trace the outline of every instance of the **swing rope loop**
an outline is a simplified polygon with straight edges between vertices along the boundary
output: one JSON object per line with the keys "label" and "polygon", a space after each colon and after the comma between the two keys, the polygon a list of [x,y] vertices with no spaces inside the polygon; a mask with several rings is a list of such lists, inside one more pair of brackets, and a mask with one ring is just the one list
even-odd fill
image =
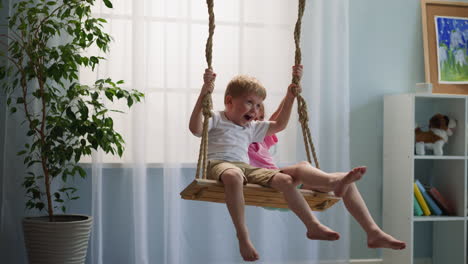
{"label": "swing rope loop", "polygon": [[[317,168],[321,168],[320,167],[315,149],[308,124],[309,119],[308,117],[307,104],[304,98],[296,91],[294,91],[297,98],[299,121],[301,124],[302,131],[308,162],[311,163],[311,151],[313,156],[314,162]],[[301,54],[300,41],[301,33],[302,19],[305,8],[305,0],[298,0],[298,16],[294,32],[294,38],[296,50],[295,51],[295,64],[297,65],[301,64]],[[301,81],[298,76],[292,75],[292,83],[293,83],[299,86]]]}

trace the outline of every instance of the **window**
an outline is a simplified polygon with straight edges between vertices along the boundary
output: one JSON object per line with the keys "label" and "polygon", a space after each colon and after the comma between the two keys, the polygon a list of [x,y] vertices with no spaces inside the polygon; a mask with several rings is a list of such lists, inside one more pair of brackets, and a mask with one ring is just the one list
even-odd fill
{"label": "window", "polygon": [[[145,151],[144,156],[147,163],[175,162],[180,163],[193,163],[198,159],[199,139],[190,134],[188,124],[192,108],[201,89],[203,72],[206,67],[205,52],[205,45],[208,34],[208,14],[205,1],[177,0],[172,1],[154,0],[114,0],[112,10],[106,8],[101,2],[97,2],[94,13],[108,21],[106,30],[114,37],[110,53],[102,56],[108,58],[93,72],[86,70],[81,71],[82,82],[91,83],[98,77],[110,77],[115,80],[124,79],[126,88],[138,89],[146,94],[145,105],[127,115],[113,115],[116,128],[124,137],[127,143],[123,161],[132,161],[136,151],[135,140],[144,140]],[[231,78],[238,74],[248,74],[257,77],[267,88],[268,94],[265,104],[268,117],[274,111],[283,97],[291,80],[291,67],[294,62],[294,51],[293,30],[297,15],[297,2],[278,0],[223,0],[215,2],[215,13],[216,25],[213,48],[213,68],[218,75],[213,100],[215,110],[223,109],[223,101],[224,89]],[[287,130],[278,135],[280,140],[276,155],[279,162],[293,162],[296,157],[297,114],[293,113]],[[124,162],[118,157],[106,156],[103,162]],[[128,111],[124,104],[116,107]],[[96,54],[96,50],[91,49],[89,53]]]}

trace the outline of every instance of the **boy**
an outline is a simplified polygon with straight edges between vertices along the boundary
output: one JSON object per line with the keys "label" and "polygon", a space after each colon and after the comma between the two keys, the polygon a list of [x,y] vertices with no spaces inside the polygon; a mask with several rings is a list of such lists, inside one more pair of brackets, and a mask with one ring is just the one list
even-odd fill
{"label": "boy", "polygon": [[[260,259],[258,254],[250,240],[244,217],[244,208],[243,185],[249,182],[271,187],[282,192],[289,207],[300,219],[306,226],[308,239],[335,240],[339,239],[339,234],[320,223],[310,211],[307,203],[296,187],[293,178],[277,169],[273,170],[248,166],[249,159],[247,153],[248,146],[253,142],[261,142],[264,137],[282,131],[287,125],[295,98],[294,91],[301,88],[291,83],[284,100],[283,109],[275,121],[253,121],[258,116],[260,107],[266,96],[266,89],[255,79],[248,76],[239,76],[230,81],[226,89],[224,101],[225,107],[224,111],[213,112],[213,117],[209,121],[208,154],[208,178],[218,180],[224,184],[226,204],[237,233],[241,255],[245,261],[254,261]],[[213,91],[216,74],[207,68],[204,75],[204,84],[191,116],[189,127],[191,132],[196,136],[200,136],[203,128],[202,121],[202,100],[205,94]],[[338,193],[343,193],[351,183],[361,178],[363,172],[358,168],[342,175],[333,184],[333,189]],[[302,65],[295,65],[292,73],[300,78],[302,74]]]}
{"label": "boy", "polygon": [[[406,247],[406,243],[395,238],[381,230],[372,217],[356,185],[353,182],[342,195],[345,206],[350,213],[357,221],[361,226],[367,235],[367,243],[369,248],[388,248],[396,250],[401,250]],[[304,184],[302,188],[305,189],[326,192],[334,190],[326,184],[333,181],[338,176],[336,173],[328,174],[318,169],[313,167],[307,162],[300,162],[300,163],[280,169],[285,173],[290,175],[296,182]],[[273,158],[269,152],[269,148],[278,142],[276,135],[274,134],[264,138],[263,142],[255,142],[250,145],[248,151],[251,166],[274,169],[278,169],[273,160]],[[284,101],[282,101],[279,107],[269,119],[274,121],[282,110]],[[263,105],[261,105],[258,120],[263,121],[265,114]]]}

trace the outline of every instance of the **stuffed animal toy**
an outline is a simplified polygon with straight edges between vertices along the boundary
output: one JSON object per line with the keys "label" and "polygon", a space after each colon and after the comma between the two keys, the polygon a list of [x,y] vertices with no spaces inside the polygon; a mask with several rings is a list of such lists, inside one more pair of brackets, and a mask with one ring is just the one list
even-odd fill
{"label": "stuffed animal toy", "polygon": [[415,132],[415,148],[416,154],[421,155],[425,155],[425,149],[429,149],[433,150],[434,155],[443,155],[443,148],[444,144],[448,142],[448,137],[453,135],[453,130],[456,126],[456,121],[453,119],[451,119],[447,116],[438,113],[431,118],[429,122],[429,131],[422,131],[420,127],[416,127]]}

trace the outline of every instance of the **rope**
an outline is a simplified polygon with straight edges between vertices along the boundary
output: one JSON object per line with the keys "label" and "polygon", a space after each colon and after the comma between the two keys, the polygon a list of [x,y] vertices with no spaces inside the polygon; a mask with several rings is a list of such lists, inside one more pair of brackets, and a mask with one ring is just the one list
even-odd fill
{"label": "rope", "polygon": [[[296,92],[299,120],[301,124],[305,147],[308,161],[311,163],[311,150],[314,160],[314,162],[317,168],[320,168],[318,160],[308,124],[308,119],[307,104],[305,100],[301,95]],[[295,45],[296,49],[295,54],[295,64],[297,65],[301,64],[301,52],[300,43],[301,31],[302,19],[305,8],[305,0],[299,0],[298,15],[297,21],[295,26],[294,35]],[[293,83],[299,86],[301,81],[299,77],[293,75],[292,82]]]}
{"label": "rope", "polygon": [[215,27],[215,18],[213,9],[214,5],[213,0],[207,0],[208,11],[209,15],[209,36],[206,43],[205,52],[206,59],[208,66],[209,69],[212,69],[212,54],[213,38]]}
{"label": "rope", "polygon": [[[208,161],[207,157],[208,131],[208,124],[209,118],[213,115],[211,114],[212,104],[212,98],[211,93],[207,93],[204,97],[202,101],[202,109],[204,120],[203,124],[202,137],[200,145],[199,156],[197,166],[196,174],[196,178],[200,178],[200,171],[202,171],[202,178],[205,179],[207,178],[207,165]],[[213,8],[214,6],[213,0],[207,0],[208,11],[209,15],[209,36],[206,43],[205,51],[205,55],[207,63],[209,69],[212,69],[212,54],[213,38],[215,26],[215,20]],[[214,86],[214,83],[209,84]]]}

